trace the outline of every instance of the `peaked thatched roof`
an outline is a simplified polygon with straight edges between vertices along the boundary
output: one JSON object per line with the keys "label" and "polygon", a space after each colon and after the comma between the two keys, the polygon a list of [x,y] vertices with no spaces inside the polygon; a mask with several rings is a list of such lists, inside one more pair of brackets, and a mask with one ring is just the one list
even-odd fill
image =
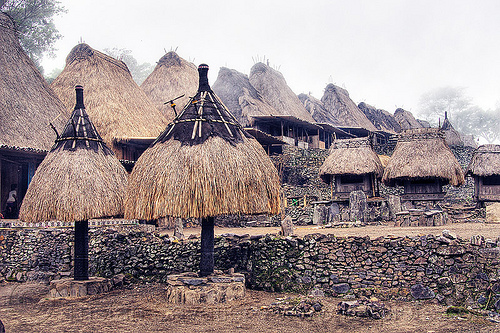
{"label": "peaked thatched roof", "polygon": [[208,65],[199,65],[200,76],[198,92],[179,115],[141,156],[138,160],[130,176],[126,205],[125,216],[148,220],[167,216],[180,217],[206,217],[224,214],[236,214],[277,213],[279,209],[279,183],[277,171],[259,143],[246,133],[209,86],[207,77]]}
{"label": "peaked thatched roof", "polygon": [[401,127],[402,130],[416,129],[425,127],[416,119],[414,117],[412,113],[401,108],[397,108],[394,114],[394,119],[398,122]]}
{"label": "peaked thatched roof", "polygon": [[74,102],[74,85],[81,84],[86,88],[86,104],[89,110],[89,114],[107,145],[113,149],[113,139],[119,139],[133,137],[156,137],[163,130],[167,123],[165,116],[157,109],[134,81],[125,63],[93,49],[88,44],[80,44],[74,47],[66,59],[66,65],[63,71],[54,81],[51,86],[68,108],[72,107]]}
{"label": "peaked thatched roof", "polygon": [[174,101],[176,105],[176,111],[179,113],[189,100],[197,92],[198,78],[198,74],[196,66],[192,63],[181,58],[176,52],[172,51],[165,54],[158,62],[154,70],[141,85],[141,88],[155,105],[170,122],[175,116],[170,104],[164,103],[183,95],[184,96]]}
{"label": "peaked thatched roof", "polygon": [[486,144],[478,147],[475,151],[467,170],[467,174],[476,175],[476,176],[485,177],[495,175],[500,175],[500,145],[490,144]]}
{"label": "peaked thatched roof", "polygon": [[88,116],[83,105],[83,95],[81,101],[77,104],[61,136],[57,139],[55,144],[37,169],[24,198],[20,211],[20,220],[31,222],[56,220],[65,221],[77,221],[108,216],[123,215],[123,204],[127,183],[127,175],[125,170],[111,151],[102,140]]}
{"label": "peaked thatched roof", "polygon": [[[66,112],[64,106],[46,82],[34,64],[21,48],[14,23],[8,15],[0,12],[0,62],[1,66],[0,73],[0,146],[19,147],[49,150],[56,136],[54,131],[49,126],[50,121],[59,130],[63,127]],[[59,117],[60,113],[64,116]]]}
{"label": "peaked thatched roof", "polygon": [[249,80],[251,84],[263,97],[265,101],[275,109],[278,115],[290,115],[309,122],[316,122],[305,108],[295,94],[287,84],[282,74],[278,71],[263,63],[259,62],[254,65],[251,69],[249,77]]}
{"label": "peaked thatched roof", "polygon": [[382,176],[383,168],[381,163],[377,155],[372,149],[369,138],[356,138],[350,139],[336,140],[332,145],[329,152],[329,156],[325,160],[319,171],[320,177],[326,182],[330,181],[330,175],[353,175],[374,174],[379,178]]}
{"label": "peaked thatched roof", "polygon": [[372,131],[376,131],[377,129],[370,121],[354,102],[350,99],[348,91],[333,84],[328,84],[325,89],[324,95],[321,99],[325,109],[332,114],[333,119],[337,119],[342,126],[359,127]]}
{"label": "peaked thatched roof", "polygon": [[368,104],[362,102],[358,104],[358,107],[378,130],[384,131],[390,133],[396,133],[401,131],[401,127],[392,114],[382,109],[378,109]]}
{"label": "peaked thatched roof", "polygon": [[464,175],[459,163],[449,148],[445,143],[444,139],[444,135],[438,128],[423,128],[419,129],[407,130],[399,134],[398,142],[391,158],[386,166],[382,180],[385,184],[392,185],[406,179],[431,179],[436,178],[455,186],[458,186],[464,183]]}
{"label": "peaked thatched roof", "polygon": [[447,113],[445,111],[445,118],[441,127],[441,129],[445,134],[445,142],[450,146],[462,146],[465,144],[464,143],[461,136],[459,132],[455,130],[455,129],[449,120],[447,116]]}
{"label": "peaked thatched roof", "polygon": [[275,115],[279,113],[264,100],[262,96],[250,83],[248,76],[235,70],[224,67],[220,67],[217,79],[212,87],[214,92],[216,93],[242,126],[249,126],[252,120],[250,116],[259,115]]}
{"label": "peaked thatched roof", "polygon": [[309,94],[299,94],[298,97],[303,104],[306,109],[311,115],[317,123],[325,123],[333,125],[341,125],[341,122],[330,112],[326,109],[321,101]]}

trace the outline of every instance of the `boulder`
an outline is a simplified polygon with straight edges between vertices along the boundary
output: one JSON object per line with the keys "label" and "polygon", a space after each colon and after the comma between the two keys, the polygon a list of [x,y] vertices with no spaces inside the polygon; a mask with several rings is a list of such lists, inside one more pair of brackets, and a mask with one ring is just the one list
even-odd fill
{"label": "boulder", "polygon": [[293,235],[293,224],[292,219],[290,216],[286,216],[284,220],[281,223],[281,234],[285,237]]}
{"label": "boulder", "polygon": [[416,284],[411,287],[411,293],[414,298],[418,300],[425,299],[431,299],[435,297],[435,293],[429,288],[420,284]]}

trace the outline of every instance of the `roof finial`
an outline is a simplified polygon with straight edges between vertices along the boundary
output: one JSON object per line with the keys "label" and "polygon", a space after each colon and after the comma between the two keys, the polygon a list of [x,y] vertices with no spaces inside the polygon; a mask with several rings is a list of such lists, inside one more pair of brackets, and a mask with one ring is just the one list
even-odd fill
{"label": "roof finial", "polygon": [[199,87],[198,91],[209,91],[211,90],[209,85],[208,78],[208,74],[209,66],[206,64],[200,64],[198,68],[199,76]]}

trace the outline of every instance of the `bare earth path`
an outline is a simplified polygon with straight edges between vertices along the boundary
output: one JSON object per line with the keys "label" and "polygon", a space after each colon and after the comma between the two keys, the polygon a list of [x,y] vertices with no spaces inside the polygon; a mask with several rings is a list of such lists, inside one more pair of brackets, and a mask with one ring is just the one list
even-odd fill
{"label": "bare earth path", "polygon": [[461,317],[445,315],[445,307],[429,302],[410,302],[392,301],[384,303],[389,307],[391,312],[386,318],[378,320],[342,316],[336,313],[336,307],[340,299],[334,298],[322,298],[323,311],[310,318],[285,317],[265,310],[260,310],[262,306],[270,305],[277,297],[290,296],[259,291],[248,291],[245,299],[224,304],[201,306],[166,304],[162,284],[137,285],[130,289],[117,290],[106,294],[72,299],[49,300],[35,296],[30,298],[26,295],[36,295],[36,288],[27,284],[20,285],[4,284],[0,286],[0,317],[6,328],[6,332],[97,332],[101,333],[114,332],[267,332],[273,333],[302,332],[449,332],[500,332],[500,324],[493,324],[483,318],[466,315]]}

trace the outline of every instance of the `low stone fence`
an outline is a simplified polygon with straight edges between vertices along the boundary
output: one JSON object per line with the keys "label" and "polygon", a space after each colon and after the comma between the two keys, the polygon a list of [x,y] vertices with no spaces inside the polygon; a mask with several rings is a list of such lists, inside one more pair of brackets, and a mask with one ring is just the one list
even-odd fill
{"label": "low stone fence", "polygon": [[[438,236],[431,235],[415,237],[381,237],[374,239],[367,237],[352,237],[344,238],[327,235],[314,234],[303,237],[253,236],[226,235],[215,239],[215,265],[218,270],[233,270],[245,275],[248,288],[276,291],[314,292],[329,295],[347,294],[409,299],[435,298],[442,302],[500,309],[500,240],[486,240],[481,235],[466,241],[445,232]],[[168,274],[193,271],[198,269],[200,244],[199,239],[176,241],[164,236],[141,231],[122,233],[112,230],[96,229],[90,231],[90,274],[105,277],[123,274],[130,280],[152,280],[164,282]],[[71,275],[73,250],[73,233],[71,229],[24,230],[0,230],[0,281],[51,280]]]}

